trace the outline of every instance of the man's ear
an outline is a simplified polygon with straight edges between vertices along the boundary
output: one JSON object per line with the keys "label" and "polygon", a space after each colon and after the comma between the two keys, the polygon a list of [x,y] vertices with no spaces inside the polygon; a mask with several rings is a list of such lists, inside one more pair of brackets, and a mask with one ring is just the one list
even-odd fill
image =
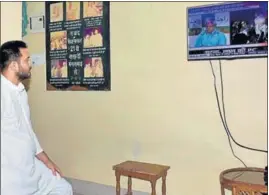
{"label": "man's ear", "polygon": [[19,67],[18,66],[18,62],[14,61],[12,61],[8,66],[9,69],[13,71],[17,71]]}

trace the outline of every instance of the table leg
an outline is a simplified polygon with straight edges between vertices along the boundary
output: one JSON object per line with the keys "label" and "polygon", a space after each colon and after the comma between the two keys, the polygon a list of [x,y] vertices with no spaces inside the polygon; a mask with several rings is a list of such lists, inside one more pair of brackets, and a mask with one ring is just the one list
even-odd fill
{"label": "table leg", "polygon": [[151,181],[152,193],[151,195],[156,195],[156,181]]}
{"label": "table leg", "polygon": [[116,172],[116,195],[120,195],[120,174]]}
{"label": "table leg", "polygon": [[166,176],[163,176],[162,179],[162,195],[166,195]]}
{"label": "table leg", "polygon": [[126,194],[131,195],[132,195],[132,179],[129,175],[128,180],[128,193]]}

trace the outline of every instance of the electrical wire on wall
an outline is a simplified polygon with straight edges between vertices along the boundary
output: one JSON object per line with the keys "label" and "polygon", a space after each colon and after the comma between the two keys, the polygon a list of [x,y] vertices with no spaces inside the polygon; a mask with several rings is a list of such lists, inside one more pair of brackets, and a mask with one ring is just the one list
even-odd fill
{"label": "electrical wire on wall", "polygon": [[216,77],[215,72],[211,61],[210,59],[210,64],[214,81],[214,86],[218,109],[222,123],[228,137],[229,144],[234,157],[238,159],[245,167],[247,167],[245,163],[235,154],[231,143],[231,139],[237,145],[242,148],[254,151],[267,153],[268,151],[253,148],[245,146],[237,142],[233,137],[229,129],[226,118],[225,106],[224,99],[224,89],[223,84],[222,69],[222,65],[220,59],[219,62],[220,77],[221,85],[221,92],[222,106],[223,112],[222,114],[219,98],[216,81]]}

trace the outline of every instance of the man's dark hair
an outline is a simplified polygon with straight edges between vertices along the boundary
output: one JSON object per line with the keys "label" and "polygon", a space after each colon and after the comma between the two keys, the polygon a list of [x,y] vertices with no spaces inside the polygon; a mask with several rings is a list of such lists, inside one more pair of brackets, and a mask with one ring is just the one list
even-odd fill
{"label": "man's dark hair", "polygon": [[18,61],[21,56],[20,49],[23,48],[27,48],[27,44],[25,42],[18,40],[14,40],[16,41],[11,41],[5,42],[5,43],[1,45],[0,50],[0,69],[3,70],[12,62],[14,61]]}

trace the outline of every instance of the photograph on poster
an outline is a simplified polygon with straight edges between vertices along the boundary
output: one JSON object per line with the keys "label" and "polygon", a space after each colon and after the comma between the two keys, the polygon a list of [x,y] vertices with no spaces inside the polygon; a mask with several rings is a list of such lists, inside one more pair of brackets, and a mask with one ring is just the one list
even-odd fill
{"label": "photograph on poster", "polygon": [[96,77],[103,77],[103,67],[102,58],[100,57],[96,57],[98,58],[86,58],[84,62],[84,76],[85,78]]}
{"label": "photograph on poster", "polygon": [[84,18],[91,17],[98,17],[103,15],[103,2],[96,2],[92,1],[94,2],[83,2],[84,6],[83,4],[84,11],[83,9],[83,16]]}
{"label": "photograph on poster", "polygon": [[66,78],[68,77],[67,60],[63,59],[59,60],[52,60],[51,63],[51,77],[54,78]]}
{"label": "photograph on poster", "polygon": [[51,4],[50,7],[50,22],[56,22],[63,21],[63,3],[54,3],[56,4]]}
{"label": "photograph on poster", "polygon": [[80,19],[80,2],[73,2],[69,1],[71,2],[66,2],[66,19],[67,21],[78,20]]}
{"label": "photograph on poster", "polygon": [[65,31],[54,31],[56,32],[51,32],[51,37],[50,41],[51,45],[51,50],[58,50],[67,49],[67,32]]}
{"label": "photograph on poster", "polygon": [[84,48],[97,47],[102,47],[103,45],[103,44],[102,27],[90,27],[92,28],[88,28],[84,30]]}

